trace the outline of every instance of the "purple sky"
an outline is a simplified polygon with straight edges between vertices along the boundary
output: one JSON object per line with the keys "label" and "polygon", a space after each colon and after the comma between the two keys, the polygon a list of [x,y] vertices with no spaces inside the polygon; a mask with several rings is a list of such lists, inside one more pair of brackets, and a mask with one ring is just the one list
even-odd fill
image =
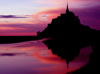
{"label": "purple sky", "polygon": [[[22,1],[18,0],[13,0],[15,1],[9,0],[2,0],[4,1],[0,1],[0,7],[2,7],[0,13],[0,36],[4,35],[5,36],[11,36],[9,35],[14,36],[12,35],[16,36],[27,35],[27,36],[31,35],[35,36],[37,31],[41,31],[50,23],[52,19],[57,17],[58,16],[62,13],[65,13],[67,4],[67,0],[62,0],[64,1],[60,0],[59,1],[57,0],[20,0]],[[78,16],[81,22],[81,24],[87,25],[92,28],[95,29],[100,30],[100,0],[70,0],[68,1],[69,9],[70,11],[74,12],[76,16]]]}

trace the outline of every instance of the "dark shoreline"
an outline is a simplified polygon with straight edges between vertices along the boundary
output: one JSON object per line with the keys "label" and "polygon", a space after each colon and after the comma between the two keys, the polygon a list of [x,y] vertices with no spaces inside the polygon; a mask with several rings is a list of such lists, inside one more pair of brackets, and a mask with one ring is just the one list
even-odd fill
{"label": "dark shoreline", "polygon": [[27,41],[37,40],[41,39],[36,36],[0,36],[0,44],[1,44],[14,43]]}

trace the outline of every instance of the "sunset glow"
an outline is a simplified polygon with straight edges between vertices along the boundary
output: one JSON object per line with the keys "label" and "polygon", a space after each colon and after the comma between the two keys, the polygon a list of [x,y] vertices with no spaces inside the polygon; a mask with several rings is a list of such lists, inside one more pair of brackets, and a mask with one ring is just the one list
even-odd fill
{"label": "sunset glow", "polygon": [[[62,0],[64,1],[60,0],[59,1],[57,0],[20,0],[22,1],[18,0],[13,0],[15,1],[9,0],[2,0],[4,1],[0,1],[0,28],[1,26],[0,31],[0,36],[4,35],[5,36],[14,36],[12,35],[20,36],[22,32],[23,34],[21,35],[29,36],[29,35],[33,36],[37,34],[36,33],[37,31],[41,31],[50,23],[52,19],[58,17],[56,16],[60,16],[61,13],[65,13],[67,4],[67,0]],[[82,24],[90,26],[90,27],[95,29],[100,30],[100,16],[99,18],[100,14],[99,15],[100,11],[100,0],[68,0],[68,2],[69,10],[75,13],[76,16],[78,16]]]}

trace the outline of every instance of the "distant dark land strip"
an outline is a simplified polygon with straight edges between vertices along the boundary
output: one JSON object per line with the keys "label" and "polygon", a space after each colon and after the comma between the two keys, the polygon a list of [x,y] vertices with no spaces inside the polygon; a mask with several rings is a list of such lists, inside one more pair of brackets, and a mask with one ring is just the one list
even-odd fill
{"label": "distant dark land strip", "polygon": [[27,41],[37,40],[40,39],[36,36],[0,36],[0,44],[1,44],[14,43]]}

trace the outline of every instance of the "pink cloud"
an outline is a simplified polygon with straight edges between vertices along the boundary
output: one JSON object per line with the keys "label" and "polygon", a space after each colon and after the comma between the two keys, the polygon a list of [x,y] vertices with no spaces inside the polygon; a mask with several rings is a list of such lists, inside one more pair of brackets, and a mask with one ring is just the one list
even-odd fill
{"label": "pink cloud", "polygon": [[35,33],[33,32],[34,33],[28,32],[30,33],[24,32],[20,33],[0,33],[0,36],[36,36],[37,35],[35,31]]}
{"label": "pink cloud", "polygon": [[53,18],[57,18],[55,17],[60,16],[61,13],[65,13],[66,9],[64,8],[55,8],[57,9],[53,8],[55,9],[46,9],[36,13],[35,15],[34,13],[33,19],[35,19],[40,22],[41,21],[42,21],[41,15],[42,17],[43,15],[46,19],[48,24]]}
{"label": "pink cloud", "polygon": [[18,30],[16,29],[26,30],[26,28],[22,28],[14,27],[0,27],[0,30]]}
{"label": "pink cloud", "polygon": [[43,24],[29,24],[25,23],[27,24],[0,24],[0,36],[3,36],[1,35],[6,36],[22,36],[20,35],[25,36],[23,35],[27,36],[31,35],[32,36],[36,36],[38,31],[42,31],[47,25],[45,23]]}

